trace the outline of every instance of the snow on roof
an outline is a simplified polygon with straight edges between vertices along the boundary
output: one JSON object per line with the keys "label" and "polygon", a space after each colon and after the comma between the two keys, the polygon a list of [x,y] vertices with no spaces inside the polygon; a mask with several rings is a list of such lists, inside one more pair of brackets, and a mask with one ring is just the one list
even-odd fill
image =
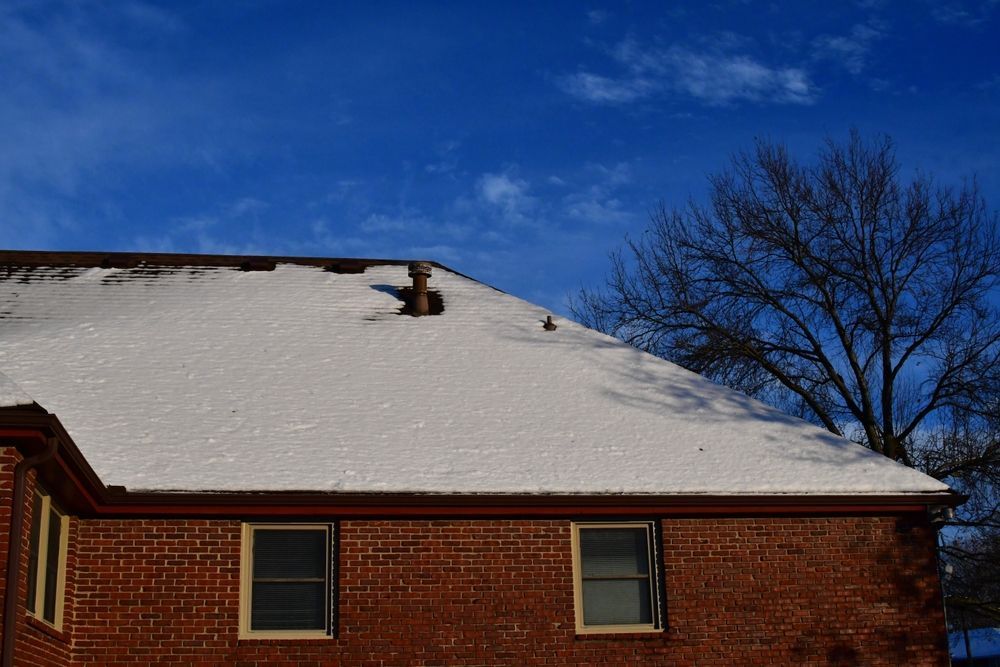
{"label": "snow on roof", "polygon": [[444,313],[420,318],[399,315],[398,288],[410,284],[405,266],[377,265],[357,274],[335,274],[313,266],[279,263],[274,271],[247,271],[217,266],[109,268],[11,266],[0,277],[0,368],[59,418],[104,483],[139,490],[296,490],[362,492],[665,494],[879,494],[947,491],[942,483],[685,370],[571,322],[559,320],[556,332],[543,329],[546,310],[439,267],[429,282],[443,296]]}
{"label": "snow on roof", "polygon": [[34,401],[16,384],[12,380],[2,373],[0,373],[0,408],[32,405]]}

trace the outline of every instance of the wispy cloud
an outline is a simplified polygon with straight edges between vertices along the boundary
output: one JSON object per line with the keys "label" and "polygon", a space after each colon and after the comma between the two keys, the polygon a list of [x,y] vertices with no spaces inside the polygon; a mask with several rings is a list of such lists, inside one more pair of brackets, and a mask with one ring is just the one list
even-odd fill
{"label": "wispy cloud", "polygon": [[261,254],[278,251],[269,248],[268,240],[260,227],[261,217],[268,208],[268,203],[253,197],[243,197],[221,205],[214,210],[173,218],[157,233],[145,233],[128,240],[126,248],[152,252],[195,252],[215,254]]}
{"label": "wispy cloud", "polygon": [[119,12],[134,24],[145,26],[161,32],[177,32],[184,29],[183,23],[174,15],[156,6],[135,0],[119,3]]}
{"label": "wispy cloud", "polygon": [[1000,90],[1000,74],[995,74],[990,78],[982,81],[976,85],[976,89],[983,91]]}
{"label": "wispy cloud", "polygon": [[990,17],[993,12],[1000,8],[1000,0],[928,0],[931,15],[934,20],[940,23],[971,28],[977,28],[983,25]]}
{"label": "wispy cloud", "polygon": [[41,24],[13,11],[0,8],[0,78],[5,82],[5,94],[0,100],[0,134],[5,148],[0,159],[0,176],[41,180],[72,192],[82,171],[101,161],[150,150],[151,146],[132,145],[132,140],[161,129],[178,110],[160,107],[165,100],[155,94],[164,85],[136,64],[131,53],[103,39],[104,23],[124,22],[140,34],[162,29],[162,24],[175,25],[160,15],[160,10],[132,2],[115,13],[109,9],[81,8],[66,12]]}
{"label": "wispy cloud", "polygon": [[641,77],[612,78],[584,71],[563,77],[560,82],[562,89],[571,95],[585,101],[602,104],[619,104],[628,103],[651,96],[656,91],[658,86],[654,82]]}
{"label": "wispy cloud", "polygon": [[436,149],[436,160],[432,162],[427,163],[424,167],[425,172],[431,174],[449,174],[455,170],[458,165],[458,150],[462,144],[456,140],[451,140],[439,145]]}
{"label": "wispy cloud", "polygon": [[381,213],[373,213],[366,218],[360,223],[359,227],[362,232],[369,233],[397,233],[423,223],[422,219],[418,218],[413,218],[392,216]]}
{"label": "wispy cloud", "polygon": [[162,164],[164,156],[175,150],[176,143],[166,139],[185,118],[187,108],[179,100],[189,99],[191,95],[170,96],[178,91],[141,68],[133,53],[104,39],[109,28],[124,29],[137,38],[153,40],[183,30],[182,23],[164,11],[139,1],[112,6],[85,3],[61,5],[40,21],[27,5],[0,4],[0,77],[5,89],[0,101],[0,218],[3,222],[2,236],[37,245],[51,244],[75,227],[81,197],[90,209],[101,206],[99,190],[91,185],[96,173],[104,178],[113,168],[138,161],[148,165]]}
{"label": "wispy cloud", "polygon": [[587,12],[588,19],[591,25],[599,25],[607,21],[610,15],[607,11],[594,9]]}
{"label": "wispy cloud", "polygon": [[625,203],[618,198],[602,196],[599,192],[585,192],[567,196],[565,200],[567,214],[570,218],[588,223],[605,224],[619,224],[623,222],[636,219],[634,213],[625,209]]}
{"label": "wispy cloud", "polygon": [[797,104],[811,104],[815,98],[815,90],[806,73],[800,68],[772,68],[744,55],[723,55],[700,53],[677,48],[669,51],[667,60],[673,68],[676,87],[693,97],[711,104],[725,104],[741,100],[757,102],[768,101]]}
{"label": "wispy cloud", "polygon": [[475,189],[480,211],[495,217],[501,222],[507,225],[516,225],[535,224],[537,221],[536,210],[537,199],[529,194],[529,183],[508,171],[500,173],[484,173],[476,182]]}
{"label": "wispy cloud", "polygon": [[594,180],[562,198],[563,211],[568,218],[574,221],[599,225],[618,225],[630,221],[634,221],[639,217],[634,209],[630,209],[618,193],[618,189],[632,182],[632,171],[629,163],[619,163],[610,167],[599,164],[588,165],[587,171],[594,176]]}
{"label": "wispy cloud", "polygon": [[596,104],[626,104],[653,97],[687,97],[714,107],[742,102],[797,104],[810,104],[816,100],[816,89],[805,70],[795,67],[771,66],[748,54],[733,50],[740,40],[724,40],[714,48],[696,49],[679,45],[666,48],[646,47],[630,38],[618,44],[612,52],[613,58],[624,71],[616,76],[607,76],[584,70],[559,78],[558,83],[565,92],[579,99]]}
{"label": "wispy cloud", "polygon": [[242,197],[237,200],[231,205],[229,213],[231,217],[237,217],[250,216],[255,218],[268,208],[268,204],[260,199],[253,197]]}
{"label": "wispy cloud", "polygon": [[520,179],[513,178],[508,174],[486,173],[478,179],[477,189],[480,196],[488,203],[501,206],[518,206],[524,201],[528,187],[526,182]]}
{"label": "wispy cloud", "polygon": [[847,35],[822,35],[813,40],[813,57],[819,60],[830,61],[843,67],[852,74],[857,75],[865,69],[873,43],[884,34],[881,30],[869,24],[856,24]]}

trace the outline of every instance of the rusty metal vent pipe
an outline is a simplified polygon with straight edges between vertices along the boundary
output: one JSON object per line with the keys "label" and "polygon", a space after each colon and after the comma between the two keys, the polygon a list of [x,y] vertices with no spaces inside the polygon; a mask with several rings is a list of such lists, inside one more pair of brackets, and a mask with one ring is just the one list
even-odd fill
{"label": "rusty metal vent pipe", "polygon": [[432,272],[432,266],[426,262],[413,262],[408,265],[408,275],[413,279],[413,293],[412,316],[423,316],[429,314],[429,304],[427,290],[427,282]]}

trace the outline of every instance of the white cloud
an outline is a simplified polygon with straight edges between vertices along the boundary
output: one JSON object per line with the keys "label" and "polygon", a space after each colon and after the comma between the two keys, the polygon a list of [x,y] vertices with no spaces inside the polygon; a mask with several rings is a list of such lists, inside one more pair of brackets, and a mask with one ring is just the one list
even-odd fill
{"label": "white cloud", "polygon": [[602,180],[603,186],[617,186],[626,184],[632,181],[632,169],[629,163],[625,162],[620,162],[609,167],[602,164],[587,164],[588,170],[596,173]]}
{"label": "white cloud", "polygon": [[607,11],[601,10],[591,10],[586,13],[591,25],[599,25],[603,23],[608,19],[610,15]]}
{"label": "white cloud", "polygon": [[[490,243],[508,240],[507,234],[518,227],[518,234],[524,234],[527,228],[538,228],[544,224],[545,200],[529,194],[530,186],[527,181],[516,176],[516,167],[507,167],[503,172],[484,172],[469,185],[470,190],[454,198],[438,219],[442,221],[451,221],[451,225],[457,227],[453,232],[463,231],[464,238],[478,238]],[[447,224],[437,223],[446,228]]]}
{"label": "white cloud", "polygon": [[510,171],[500,173],[484,173],[475,183],[476,201],[470,201],[460,197],[456,204],[458,210],[462,209],[506,225],[539,225],[537,206],[538,200],[528,194],[529,184],[525,181],[512,175]]}
{"label": "white cloud", "polygon": [[694,49],[677,45],[664,49],[643,47],[631,38],[620,42],[612,52],[613,57],[627,71],[618,77],[611,77],[584,71],[563,77],[557,81],[563,90],[579,99],[598,104],[624,104],[656,96],[692,98],[710,105],[725,105],[743,101],[797,104],[809,104],[815,101],[817,91],[803,68],[769,66],[749,55],[728,51],[743,42],[731,35],[712,48]]}
{"label": "white cloud", "polygon": [[178,32],[184,28],[182,22],[175,16],[156,6],[133,0],[122,4],[119,8],[122,14],[135,23],[164,32]]}
{"label": "white cloud", "polygon": [[451,140],[437,147],[436,151],[437,155],[437,160],[429,163],[424,166],[425,172],[432,174],[449,174],[457,168],[458,164],[458,157],[457,152],[461,145],[459,141],[455,140]]}
{"label": "white cloud", "polygon": [[646,97],[653,93],[656,87],[653,83],[640,78],[633,78],[615,79],[587,72],[580,72],[560,78],[560,87],[566,92],[573,96],[583,100],[596,103],[621,104],[635,101]]}
{"label": "white cloud", "polygon": [[600,196],[588,191],[567,196],[564,201],[566,213],[570,218],[588,223],[599,224],[616,224],[635,219],[634,214],[626,210],[621,200],[613,197],[607,198]]}
{"label": "white cloud", "polygon": [[491,204],[502,206],[510,206],[519,204],[525,197],[527,185],[523,180],[511,178],[508,174],[485,173],[479,180],[477,184],[478,193],[485,200]]}
{"label": "white cloud", "polygon": [[178,109],[177,100],[184,98],[138,66],[133,55],[106,40],[107,22],[122,21],[138,35],[149,36],[176,24],[158,9],[135,2],[118,7],[119,15],[98,5],[65,12],[39,25],[14,12],[0,8],[0,77],[5,83],[5,93],[0,100],[0,137],[6,149],[0,155],[0,178],[36,179],[72,194],[82,174],[95,164],[111,160],[120,162],[139,155],[164,150],[166,142],[142,141],[170,126],[185,109]]}
{"label": "white cloud", "polygon": [[363,233],[368,240],[394,239],[396,247],[405,242],[431,244],[436,244],[444,240],[451,242],[463,241],[475,235],[476,231],[471,221],[455,221],[440,217],[432,217],[419,209],[411,207],[403,207],[396,211],[371,213],[357,225],[357,230]]}
{"label": "white cloud", "polygon": [[698,53],[675,47],[668,52],[667,59],[673,67],[675,78],[675,87],[693,97],[715,105],[726,104],[736,101],[774,101],[783,103],[806,104],[812,103],[815,98],[815,90],[805,72],[798,68],[772,68],[764,65],[747,56],[737,55],[733,56]]}
{"label": "white cloud", "polygon": [[823,35],[816,38],[813,42],[813,56],[817,59],[831,61],[841,65],[852,74],[860,74],[867,64],[868,56],[874,41],[882,36],[882,32],[873,26],[865,24],[858,24],[853,27],[848,35],[833,36],[829,35]]}
{"label": "white cloud", "polygon": [[308,225],[312,236],[300,242],[296,250],[305,254],[311,254],[347,257],[379,256],[379,253],[374,252],[366,240],[346,233],[343,229],[336,227],[326,218],[316,218]]}
{"label": "white cloud", "polygon": [[368,216],[359,226],[362,232],[370,233],[398,232],[404,230],[411,222],[400,218],[396,218],[381,214],[376,213]]}
{"label": "white cloud", "polygon": [[473,197],[459,197],[454,204],[451,217],[475,225],[477,237],[493,243],[505,241],[506,237],[485,239],[486,230],[544,235],[556,230],[572,230],[577,231],[618,226],[641,219],[645,214],[645,207],[636,208],[633,194],[628,191],[633,181],[633,167],[628,161],[610,164],[588,163],[570,173],[543,177],[538,180],[538,192],[534,192],[527,181],[517,176],[515,166],[501,172],[484,173],[475,181]]}
{"label": "white cloud", "polygon": [[257,224],[268,207],[267,203],[252,197],[243,197],[229,203],[219,205],[212,210],[170,219],[168,225],[158,233],[144,234],[128,240],[128,249],[155,252],[174,252],[181,251],[217,254],[265,254],[269,252],[281,252],[284,248],[274,248],[270,239],[266,238]]}
{"label": "white cloud", "polygon": [[983,91],[995,90],[1000,89],[1000,74],[996,74],[989,78],[984,80],[976,84],[976,88]]}
{"label": "white cloud", "polygon": [[977,28],[983,25],[990,17],[992,13],[1000,4],[999,0],[930,0],[930,10],[932,18],[940,23],[971,28]]}
{"label": "white cloud", "polygon": [[57,4],[43,22],[35,19],[30,4],[0,3],[0,81],[4,81],[4,93],[0,98],[0,215],[8,233],[20,242],[41,246],[57,243],[77,224],[66,211],[77,210],[79,199],[85,199],[89,207],[115,208],[104,202],[94,182],[110,183],[114,178],[93,178],[125,165],[156,165],[168,160],[175,163],[193,159],[192,155],[178,156],[176,133],[190,118],[191,89],[178,89],[173,83],[158,80],[137,63],[134,53],[114,45],[106,36],[116,28],[138,39],[152,39],[182,30],[180,22],[161,9],[139,2],[112,5],[78,3]]}
{"label": "white cloud", "polygon": [[587,164],[587,172],[595,175],[596,179],[586,186],[563,197],[562,206],[564,214],[571,220],[598,225],[618,224],[636,220],[638,216],[634,210],[629,210],[618,194],[618,190],[632,181],[632,170],[629,164],[622,162],[609,167],[601,164]]}
{"label": "white cloud", "polygon": [[274,251],[268,246],[254,239],[243,240],[228,238],[219,238],[203,233],[199,233],[187,238],[181,239],[175,232],[159,235],[142,235],[131,240],[127,249],[143,252],[191,252],[207,254],[244,255],[256,255],[267,254]]}
{"label": "white cloud", "polygon": [[429,259],[446,263],[456,264],[463,260],[464,253],[462,250],[453,246],[445,244],[437,244],[426,246],[413,246],[404,250],[404,253],[407,258],[416,258]]}
{"label": "white cloud", "polygon": [[243,197],[234,202],[230,207],[229,211],[230,217],[243,217],[245,216],[256,217],[262,213],[268,207],[267,203],[259,199],[252,197]]}

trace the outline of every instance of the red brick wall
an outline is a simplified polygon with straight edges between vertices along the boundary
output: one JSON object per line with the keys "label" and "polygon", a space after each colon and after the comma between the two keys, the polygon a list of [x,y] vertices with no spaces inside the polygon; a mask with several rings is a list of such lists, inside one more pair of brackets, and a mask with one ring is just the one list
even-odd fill
{"label": "red brick wall", "polygon": [[944,622],[933,543],[934,535],[926,521],[901,518],[817,518],[807,519],[672,521],[664,523],[666,575],[675,652],[701,664],[832,664],[899,665],[948,664]]}
{"label": "red brick wall", "polygon": [[[44,623],[29,618],[24,605],[27,592],[27,572],[29,556],[29,545],[35,483],[35,473],[30,471],[26,480],[24,527],[21,536],[21,575],[16,593],[18,604],[15,656],[20,656],[15,664],[42,667],[53,665],[66,665],[70,663],[71,653],[68,630],[73,616],[73,595],[75,588],[72,573],[75,568],[75,536],[79,521],[71,517],[69,524],[69,547],[67,559],[67,574],[63,632],[59,632]],[[12,503],[14,467],[22,459],[14,448],[1,448],[0,453],[0,601],[6,597],[6,571],[10,542],[10,526]],[[2,629],[3,606],[0,602],[0,629]]]}
{"label": "red brick wall", "polygon": [[[630,636],[575,636],[572,570],[569,521],[342,521],[339,526],[339,620],[336,638],[310,641],[238,640],[240,522],[234,521],[71,520],[64,634],[58,634],[30,621],[19,604],[18,665],[187,663],[193,665],[313,664],[348,665],[574,664],[767,665],[784,664],[947,665],[943,618],[935,566],[932,529],[922,520],[892,517],[677,519],[663,520],[663,571],[667,596],[667,631]],[[4,455],[0,460],[0,563],[5,560],[13,457]],[[19,596],[23,600],[27,553],[26,529]]]}
{"label": "red brick wall", "polygon": [[74,662],[109,664],[341,664],[345,665],[576,664],[766,665],[785,664],[945,665],[947,657],[931,530],[924,521],[891,517],[672,520],[662,522],[668,631],[619,637],[575,636],[569,521],[344,521],[339,525],[339,636],[328,640],[237,640],[240,525],[234,521],[78,521],[73,623]]}
{"label": "red brick wall", "polygon": [[[0,443],[0,601],[6,597],[6,579],[5,575],[9,550],[9,545],[12,495],[13,489],[13,474],[14,468],[19,459],[16,449],[3,447]],[[2,637],[3,605],[0,603],[0,637]]]}
{"label": "red brick wall", "polygon": [[76,611],[74,629],[75,660],[80,663],[119,664],[184,663],[208,661],[212,664],[231,663],[235,658],[236,636],[238,627],[240,522],[233,521],[160,521],[82,520],[78,536]]}

